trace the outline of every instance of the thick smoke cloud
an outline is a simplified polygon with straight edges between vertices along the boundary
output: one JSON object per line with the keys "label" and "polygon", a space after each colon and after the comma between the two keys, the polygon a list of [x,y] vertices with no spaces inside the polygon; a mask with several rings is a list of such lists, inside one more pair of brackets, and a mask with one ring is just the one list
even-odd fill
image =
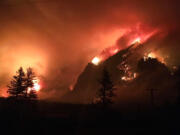
{"label": "thick smoke cloud", "polygon": [[[177,31],[179,30],[178,26],[180,22],[179,1],[174,1],[162,0],[158,1],[114,0],[52,0],[30,0],[26,1],[20,0],[5,0],[0,2],[0,64],[0,82],[1,88],[7,85],[8,80],[15,72],[20,65],[26,67],[31,66],[36,69],[36,70],[43,81],[43,89],[40,95],[43,98],[50,98],[59,99],[69,88],[69,86],[75,82],[78,75],[89,61],[107,47],[118,44],[122,48],[126,46],[125,41],[121,39],[124,34],[128,37],[127,33],[145,32],[157,29],[162,31],[166,35],[170,31]],[[140,26],[139,29],[136,27]]]}

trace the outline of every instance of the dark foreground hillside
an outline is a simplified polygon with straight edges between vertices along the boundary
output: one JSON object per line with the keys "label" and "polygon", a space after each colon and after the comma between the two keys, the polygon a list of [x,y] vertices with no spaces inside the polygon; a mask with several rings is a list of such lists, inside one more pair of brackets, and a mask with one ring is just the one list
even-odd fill
{"label": "dark foreground hillside", "polygon": [[140,108],[132,110],[121,110],[113,108],[104,109],[99,106],[95,105],[82,105],[64,104],[48,102],[27,102],[21,101],[17,102],[7,101],[6,99],[2,99],[0,109],[1,116],[0,117],[1,122],[0,123],[1,133],[4,134],[43,134],[49,134],[53,135],[55,134],[62,135],[66,135],[70,134],[75,135],[83,135],[116,134],[130,135],[133,134],[172,134],[180,134],[179,126],[180,118],[180,106],[176,105],[165,105],[161,107],[145,108],[147,109]]}

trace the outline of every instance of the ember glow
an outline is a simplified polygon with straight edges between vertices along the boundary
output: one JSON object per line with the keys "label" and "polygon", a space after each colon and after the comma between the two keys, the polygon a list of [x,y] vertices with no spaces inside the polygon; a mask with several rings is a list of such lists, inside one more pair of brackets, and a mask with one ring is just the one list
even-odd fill
{"label": "ember glow", "polygon": [[141,38],[139,37],[135,39],[131,44],[136,44],[136,43],[140,44],[141,42]]}
{"label": "ember glow", "polygon": [[121,80],[126,81],[130,81],[136,78],[137,77],[137,73],[132,73],[128,76],[123,76],[121,79]]}
{"label": "ember glow", "polygon": [[113,47],[109,48],[109,52],[110,56],[114,55],[114,54],[118,53],[119,49],[119,48],[115,46],[116,47]]}
{"label": "ember glow", "polygon": [[34,79],[33,82],[33,87],[32,88],[28,88],[28,94],[31,90],[35,90],[36,92],[40,91],[41,87],[39,79]]}
{"label": "ember glow", "polygon": [[134,38],[134,36],[131,38],[130,39],[128,43],[128,45],[137,44],[142,44],[146,42],[147,40],[148,42],[148,38],[149,39],[156,34],[161,31],[162,30],[160,30],[156,28],[151,30],[152,31],[147,32],[143,30],[143,28],[140,29],[139,27],[137,30],[134,31],[136,31],[135,34],[132,35],[137,35],[139,36],[135,36]]}
{"label": "ember glow", "polygon": [[95,57],[94,59],[93,57],[92,63],[95,65],[99,65],[99,64],[101,61],[101,59],[97,57]]}
{"label": "ember glow", "polygon": [[143,30],[143,27],[139,27],[138,28],[139,24],[136,24],[133,28],[125,30],[119,35],[119,39],[115,39],[118,41],[115,44],[108,47],[103,50],[102,51],[99,55],[96,55],[91,62],[95,65],[99,65],[99,63],[104,61],[108,58],[114,55],[119,52],[119,51],[123,49],[123,46],[127,47],[135,44],[138,45],[145,43],[149,39],[160,31],[159,29],[152,29],[148,31]]}
{"label": "ember glow", "polygon": [[167,56],[163,56],[155,52],[151,52],[149,53],[144,55],[144,60],[147,60],[149,58],[157,59],[158,61],[166,65],[167,65],[167,63],[165,59],[169,57]]}
{"label": "ember glow", "polygon": [[[28,1],[8,0],[0,2],[1,7],[0,10],[1,15],[0,20],[1,33],[0,34],[0,85],[1,89],[4,89],[17,69],[22,66],[25,69],[31,66],[39,76],[42,76],[43,81],[47,86],[44,95],[49,95],[53,97],[57,95],[58,97],[66,91],[69,87],[77,78],[88,62],[98,66],[101,63],[110,57],[116,54],[121,50],[124,49],[133,44],[145,44],[154,41],[154,37],[160,32],[169,34],[171,32],[176,33],[179,29],[179,13],[178,4],[174,4],[174,2],[154,1],[137,1],[115,0],[110,1],[102,0],[77,0],[76,2],[73,0],[60,0],[44,2],[44,0],[32,0],[31,5]],[[169,43],[165,46],[172,44],[171,46],[176,46],[176,43]],[[57,91],[52,95],[48,94],[52,91]],[[167,39],[169,42],[171,39]]]}
{"label": "ember glow", "polygon": [[148,58],[156,58],[156,54],[152,52],[148,54]]}
{"label": "ember glow", "polygon": [[147,60],[149,58],[157,58],[157,55],[153,52],[151,52],[144,55],[144,60]]}

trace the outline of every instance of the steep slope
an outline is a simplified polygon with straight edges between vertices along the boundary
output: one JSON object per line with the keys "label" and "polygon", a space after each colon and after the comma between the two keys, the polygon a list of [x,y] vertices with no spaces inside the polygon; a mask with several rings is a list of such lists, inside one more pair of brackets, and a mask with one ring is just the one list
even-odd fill
{"label": "steep slope", "polygon": [[[143,72],[143,70],[138,71],[139,62],[142,58],[143,61],[152,55],[147,55],[157,48],[153,47],[148,44],[134,44],[127,48],[120,51],[116,54],[110,57],[106,60],[102,62],[98,65],[93,65],[92,63],[88,63],[88,64],[84,70],[80,75],[74,87],[73,91],[64,96],[64,99],[69,102],[76,103],[81,103],[85,104],[88,103],[92,103],[97,96],[97,92],[100,87],[99,81],[102,76],[102,72],[104,68],[110,73],[111,79],[117,88],[116,95],[115,100],[114,98],[115,103],[126,104],[130,104],[132,103],[138,105],[143,104],[147,104],[151,103],[148,89],[158,89],[157,95],[159,103],[166,102],[170,102],[175,100],[177,94],[174,90],[174,83],[169,70],[166,65],[160,62],[156,59],[150,59],[150,65],[151,64],[147,70],[147,72]],[[153,60],[156,63],[151,63]],[[149,60],[148,62],[144,64],[148,64]]]}
{"label": "steep slope", "polygon": [[69,99],[75,103],[91,103],[96,96],[98,88],[99,88],[99,81],[101,77],[103,68],[106,68],[110,74],[112,79],[114,83],[118,83],[118,82],[121,78],[122,75],[123,77],[123,71],[119,69],[119,67],[118,66],[126,61],[127,61],[133,65],[134,65],[134,58],[132,63],[132,57],[136,57],[137,61],[143,55],[140,55],[139,51],[141,51],[143,47],[143,45],[135,46],[137,45],[133,45],[125,49],[120,51],[116,54],[113,56],[112,56],[97,66],[92,64],[93,63],[88,63],[88,64],[84,70],[79,76],[73,91],[64,97]]}

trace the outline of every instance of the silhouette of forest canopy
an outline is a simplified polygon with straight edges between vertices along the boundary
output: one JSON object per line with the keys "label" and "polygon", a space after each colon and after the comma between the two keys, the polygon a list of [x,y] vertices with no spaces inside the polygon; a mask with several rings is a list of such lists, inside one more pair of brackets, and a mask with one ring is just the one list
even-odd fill
{"label": "silhouette of forest canopy", "polygon": [[12,80],[11,80],[9,85],[6,87],[8,87],[8,91],[6,92],[8,92],[10,96],[9,96],[10,98],[19,99],[26,99],[33,100],[37,99],[37,94],[35,90],[34,88],[33,90],[34,84],[33,80],[36,78],[34,77],[36,77],[34,72],[32,68],[27,68],[26,74],[21,66],[18,71],[15,73],[17,74],[13,76]]}
{"label": "silhouette of forest canopy", "polygon": [[[178,122],[179,115],[180,91],[180,69],[178,68],[172,71],[164,64],[158,61],[158,59],[152,58],[145,59],[143,58],[138,61],[136,68],[137,77],[128,82],[122,80],[116,84],[113,80],[111,74],[107,68],[104,68],[100,74],[101,77],[97,80],[94,80],[100,85],[95,97],[97,101],[92,104],[70,104],[50,102],[48,101],[37,100],[37,94],[35,90],[33,90],[33,81],[36,77],[32,68],[28,68],[25,72],[21,66],[13,77],[8,86],[8,93],[11,95],[6,99],[0,100],[1,125],[1,127],[5,127],[7,133],[15,132],[21,134],[29,133],[34,134],[34,132],[41,134],[43,132],[54,134],[61,129],[61,134],[81,134],[85,127],[90,127],[104,134],[115,132],[119,132],[119,129],[124,130],[135,125],[139,127],[147,126],[152,127],[151,132],[158,131],[153,128],[161,125],[169,127],[173,125],[173,129],[177,126],[174,122]],[[134,111],[125,111],[117,108],[120,106],[113,107],[112,103],[116,103],[117,92],[121,90],[118,85],[122,86],[126,89],[130,88],[135,89],[140,87],[140,84],[146,86],[142,89],[148,93],[149,93],[149,101],[152,106],[150,110],[143,109],[136,106]],[[164,105],[157,107],[156,103],[156,93],[163,91],[162,86],[167,82],[173,84],[168,88],[173,94],[174,90],[178,91],[177,101],[174,105],[170,105],[164,102]],[[133,133],[139,133],[139,131],[134,128]],[[163,119],[167,121],[166,125],[164,125]],[[172,123],[171,124],[173,118],[178,118]],[[130,130],[124,133],[130,134]],[[31,91],[27,90],[31,87]],[[105,130],[109,128],[109,132]],[[126,74],[121,74],[121,77]],[[136,90],[140,92],[140,89]],[[124,112],[127,115],[123,115]],[[162,134],[162,130],[160,130]]]}

